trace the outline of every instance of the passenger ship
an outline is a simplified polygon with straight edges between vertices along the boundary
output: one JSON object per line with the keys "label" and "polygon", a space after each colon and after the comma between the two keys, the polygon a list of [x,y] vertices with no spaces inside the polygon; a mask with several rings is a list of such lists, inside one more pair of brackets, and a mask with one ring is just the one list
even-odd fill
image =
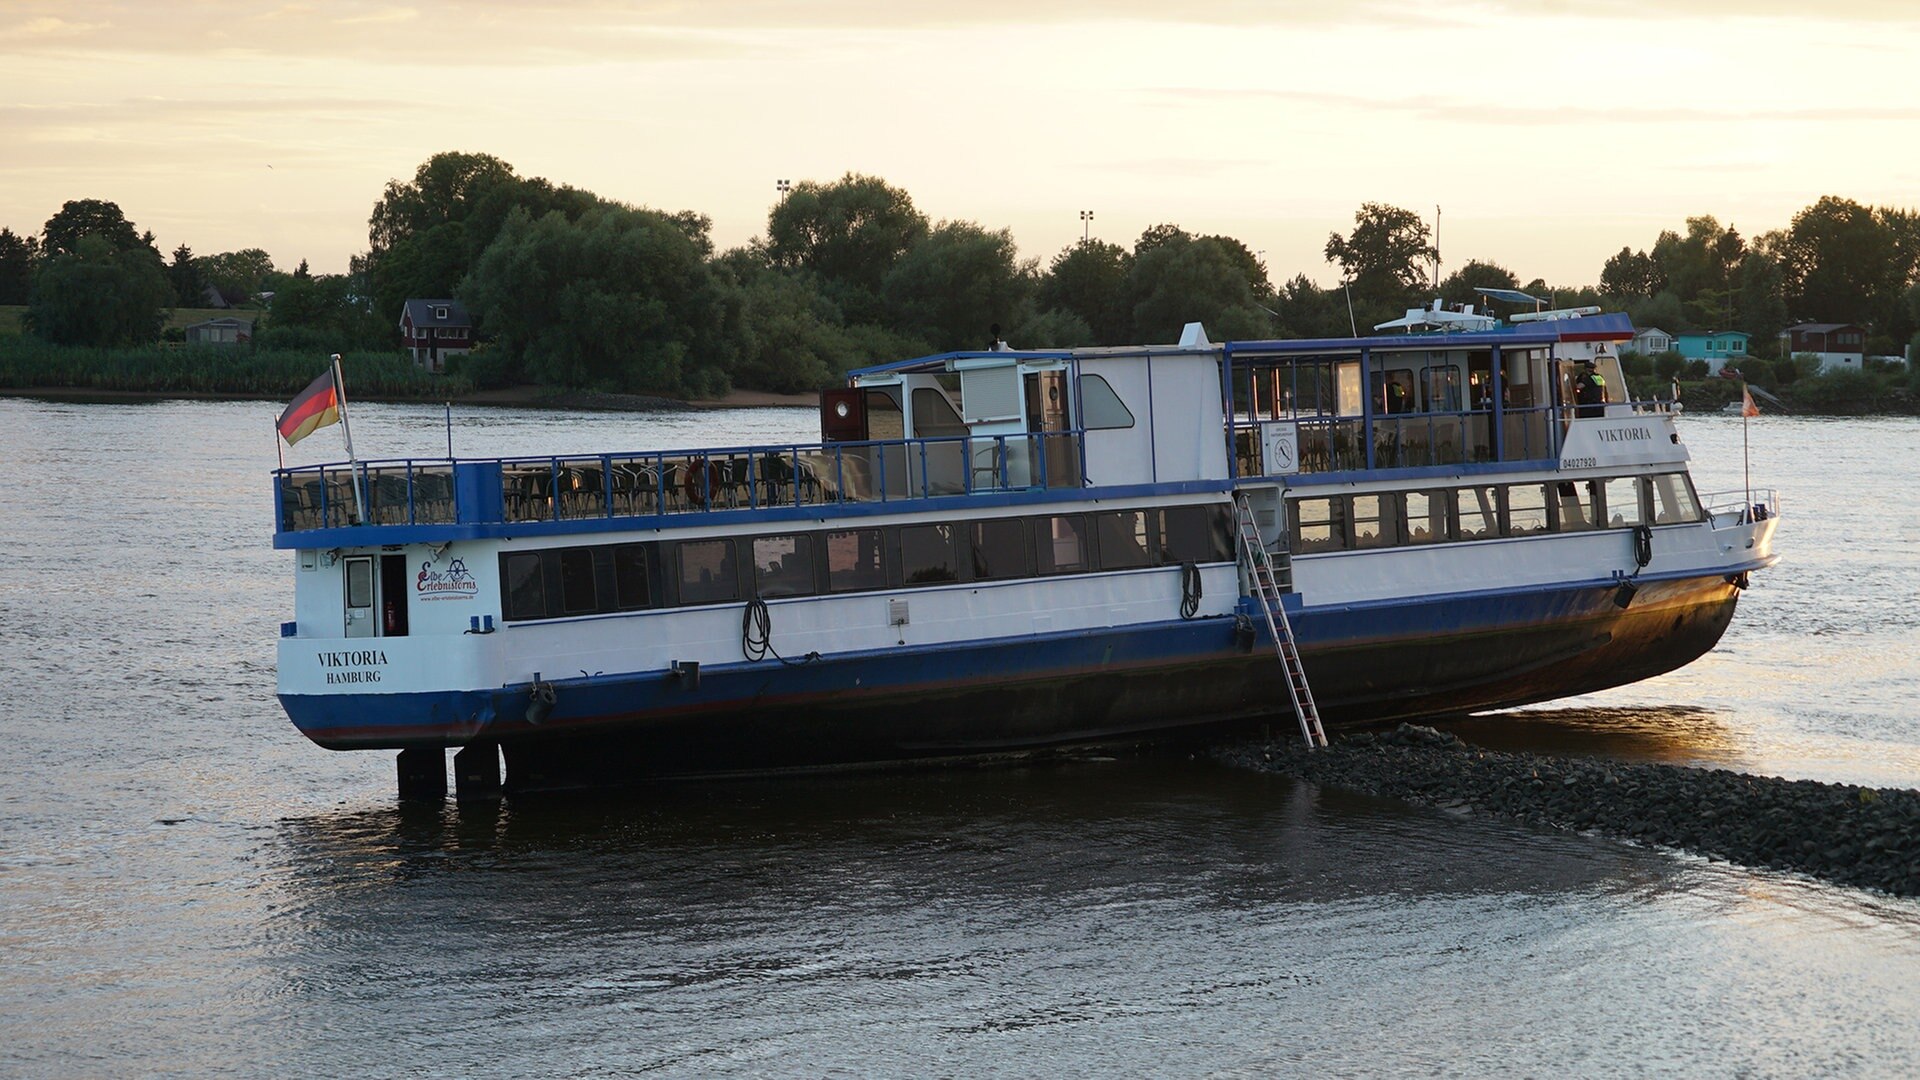
{"label": "passenger ship", "polygon": [[[1172,346],[948,353],[858,370],[823,396],[819,443],[551,457],[364,462],[278,470],[276,547],[295,551],[294,619],[281,627],[278,696],[300,732],[327,749],[399,749],[402,794],[444,795],[447,747],[465,798],[510,792],[655,777],[991,755],[1299,720],[1311,739],[1320,725],[1489,710],[1598,690],[1669,672],[1708,651],[1725,631],[1750,572],[1772,565],[1777,506],[1770,490],[1698,495],[1670,403],[1627,401],[1616,351],[1634,332],[1626,317],[1584,309],[1495,318],[1438,304],[1350,339],[1209,342],[1196,323]],[[1606,404],[1572,405],[1573,365],[1591,358],[1607,380]]]}

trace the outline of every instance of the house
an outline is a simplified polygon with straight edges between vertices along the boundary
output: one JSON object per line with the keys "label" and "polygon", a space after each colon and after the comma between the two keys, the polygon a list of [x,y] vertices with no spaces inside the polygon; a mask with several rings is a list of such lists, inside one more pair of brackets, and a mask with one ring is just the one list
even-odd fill
{"label": "house", "polygon": [[1648,327],[1637,331],[1624,350],[1636,352],[1644,356],[1651,356],[1671,351],[1674,347],[1673,336],[1658,328]]}
{"label": "house", "polygon": [[400,322],[403,344],[416,365],[432,373],[444,372],[446,358],[468,354],[473,344],[472,320],[460,301],[449,299],[410,299],[405,302]]}
{"label": "house", "polygon": [[211,345],[232,346],[251,344],[252,325],[249,321],[232,317],[223,317],[188,325],[184,330],[186,342],[191,345]]}
{"label": "house", "polygon": [[1736,366],[1747,358],[1750,335],[1740,331],[1710,331],[1705,333],[1684,333],[1673,336],[1673,349],[1689,360],[1704,360],[1708,365],[1710,373],[1718,374],[1721,369],[1730,363]]}
{"label": "house", "polygon": [[1834,370],[1863,370],[1866,329],[1854,324],[1802,323],[1790,327],[1781,334],[1782,345],[1788,355],[1811,354],[1820,358],[1822,372]]}

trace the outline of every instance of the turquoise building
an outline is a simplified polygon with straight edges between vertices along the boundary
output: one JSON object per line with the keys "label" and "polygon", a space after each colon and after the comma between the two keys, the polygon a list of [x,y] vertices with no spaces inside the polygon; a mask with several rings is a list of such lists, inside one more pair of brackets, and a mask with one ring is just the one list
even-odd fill
{"label": "turquoise building", "polygon": [[1750,334],[1738,331],[1713,331],[1704,333],[1680,333],[1673,336],[1673,348],[1689,360],[1699,359],[1708,362],[1710,372],[1717,373],[1730,362],[1736,366],[1747,357]]}

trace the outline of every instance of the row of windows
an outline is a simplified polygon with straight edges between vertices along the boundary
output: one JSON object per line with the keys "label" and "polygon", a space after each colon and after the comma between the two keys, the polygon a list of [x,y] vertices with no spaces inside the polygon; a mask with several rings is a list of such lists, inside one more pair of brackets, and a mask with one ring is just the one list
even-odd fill
{"label": "row of windows", "polygon": [[1293,551],[1302,554],[1636,526],[1643,524],[1676,524],[1702,520],[1703,515],[1689,477],[1684,472],[1650,476],[1518,484],[1490,484],[1411,491],[1318,496],[1289,500]]}
{"label": "row of windows", "polygon": [[563,617],[777,597],[802,596],[1231,560],[1234,556],[1232,507],[1215,505],[1048,515],[980,521],[819,530],[746,537],[582,546],[501,554],[504,618],[509,621]]}

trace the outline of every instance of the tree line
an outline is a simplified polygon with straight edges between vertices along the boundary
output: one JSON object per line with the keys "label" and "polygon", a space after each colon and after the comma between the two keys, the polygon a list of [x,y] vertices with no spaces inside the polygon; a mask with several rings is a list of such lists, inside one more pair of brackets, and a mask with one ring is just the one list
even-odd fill
{"label": "tree line", "polygon": [[1129,247],[1094,239],[1069,245],[1044,263],[1019,257],[1011,232],[966,221],[929,221],[905,191],[864,174],[797,183],[769,210],[764,237],[716,252],[706,215],[633,206],[533,177],[488,154],[439,153],[384,189],[369,217],[368,247],[342,276],[278,270],[258,248],[197,257],[182,243],[169,261],[110,201],[69,201],[33,236],[0,229],[0,304],[26,304],[25,326],[50,343],[97,346],[154,341],[169,306],[201,307],[214,296],[245,305],[272,293],[256,342],[317,352],[395,348],[400,311],[406,299],[456,297],[468,305],[486,345],[463,365],[489,379],[630,392],[713,395],[734,386],[791,391],[835,383],[847,368],[921,353],[985,347],[997,335],[1023,349],[1173,341],[1185,322],[1202,321],[1215,339],[1346,336],[1438,297],[1472,301],[1474,287],[1518,288],[1562,306],[1587,303],[1629,311],[1637,324],[1671,331],[1744,329],[1762,353],[1790,321],[1860,322],[1874,334],[1869,351],[1893,352],[1920,329],[1920,215],[1825,197],[1796,215],[1787,228],[1749,240],[1706,216],[1607,259],[1597,285],[1561,288],[1473,259],[1434,283],[1439,256],[1419,215],[1381,203],[1362,204],[1348,233],[1330,233],[1323,253],[1341,281],[1325,289],[1301,272],[1276,287],[1259,255],[1238,239],[1162,224],[1146,229]]}

